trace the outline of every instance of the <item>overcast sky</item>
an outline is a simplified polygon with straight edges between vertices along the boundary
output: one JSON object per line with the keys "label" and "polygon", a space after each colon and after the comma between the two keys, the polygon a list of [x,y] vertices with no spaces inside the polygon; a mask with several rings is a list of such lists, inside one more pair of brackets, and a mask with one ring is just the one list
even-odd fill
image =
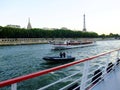
{"label": "overcast sky", "polygon": [[77,30],[82,30],[83,28],[83,15],[85,12],[86,18],[86,25],[87,31],[92,31],[96,32],[100,34],[104,33],[107,34],[112,33],[116,33],[120,34],[120,0],[0,0],[0,26],[5,26],[9,24],[18,25],[19,25],[26,28],[27,26],[29,16],[30,18],[31,24],[33,28],[41,28],[45,27],[52,28],[56,28],[67,27],[68,29]]}

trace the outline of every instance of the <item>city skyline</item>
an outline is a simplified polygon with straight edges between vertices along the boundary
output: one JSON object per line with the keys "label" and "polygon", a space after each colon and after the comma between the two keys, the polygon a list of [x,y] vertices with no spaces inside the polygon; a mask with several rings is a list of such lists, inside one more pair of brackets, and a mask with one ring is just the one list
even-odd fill
{"label": "city skyline", "polygon": [[0,20],[0,26],[5,26],[9,24],[18,25],[27,28],[28,21],[28,17],[30,17],[30,21],[33,28],[45,28],[43,27],[52,28],[60,28],[65,27],[72,30],[83,30],[83,16],[85,13],[86,17],[86,27],[87,31],[92,31],[97,33],[100,34],[118,33],[119,35],[120,25],[119,27],[120,15],[120,10],[119,12],[120,7],[119,5],[120,1],[118,0],[98,0],[100,1],[94,0],[51,0],[23,0],[25,1],[17,0],[1,0],[0,3],[1,8],[0,9],[1,13]]}

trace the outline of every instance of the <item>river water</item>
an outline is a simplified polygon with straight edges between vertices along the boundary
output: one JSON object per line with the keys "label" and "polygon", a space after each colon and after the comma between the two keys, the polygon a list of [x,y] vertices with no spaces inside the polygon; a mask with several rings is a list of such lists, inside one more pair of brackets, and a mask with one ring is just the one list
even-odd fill
{"label": "river water", "polygon": [[[9,46],[0,46],[0,81],[6,80],[9,79],[20,76],[28,74],[39,71],[43,70],[60,65],[63,63],[53,64],[48,63],[42,59],[45,56],[52,56],[59,55],[60,51],[57,51],[51,50],[52,46],[48,44],[38,44],[36,45],[27,45]],[[61,50],[63,51],[67,52],[66,53],[76,57],[76,60],[78,60],[92,56],[106,51],[113,50],[119,48],[120,48],[120,40],[111,40],[109,41],[97,41],[96,44],[98,45],[87,47],[81,48],[77,48],[65,50]],[[46,84],[62,77],[68,74],[69,73],[64,73],[67,71],[65,70],[62,71],[56,74],[52,73],[48,75],[44,76],[43,76],[29,80],[23,82],[18,85],[19,90],[33,90],[37,89],[45,84]],[[9,87],[5,88],[0,88],[0,90],[8,90]],[[55,90],[57,89],[52,89]]]}

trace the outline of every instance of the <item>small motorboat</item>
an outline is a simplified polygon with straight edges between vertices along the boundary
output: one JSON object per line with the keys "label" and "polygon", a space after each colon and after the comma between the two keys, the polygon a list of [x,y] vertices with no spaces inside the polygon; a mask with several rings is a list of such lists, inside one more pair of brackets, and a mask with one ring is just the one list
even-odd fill
{"label": "small motorboat", "polygon": [[51,57],[47,56],[45,57],[43,57],[43,59],[49,62],[65,62],[74,61],[75,59],[75,57],[69,56],[65,57],[55,56],[52,57],[51,55]]}

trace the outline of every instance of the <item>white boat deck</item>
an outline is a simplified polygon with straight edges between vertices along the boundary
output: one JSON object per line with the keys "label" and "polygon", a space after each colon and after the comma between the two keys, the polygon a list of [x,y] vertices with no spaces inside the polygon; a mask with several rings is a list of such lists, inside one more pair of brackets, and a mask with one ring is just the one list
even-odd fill
{"label": "white boat deck", "polygon": [[110,72],[110,74],[106,76],[104,80],[99,83],[94,87],[90,90],[120,90],[120,66],[119,66],[115,68],[115,71]]}

